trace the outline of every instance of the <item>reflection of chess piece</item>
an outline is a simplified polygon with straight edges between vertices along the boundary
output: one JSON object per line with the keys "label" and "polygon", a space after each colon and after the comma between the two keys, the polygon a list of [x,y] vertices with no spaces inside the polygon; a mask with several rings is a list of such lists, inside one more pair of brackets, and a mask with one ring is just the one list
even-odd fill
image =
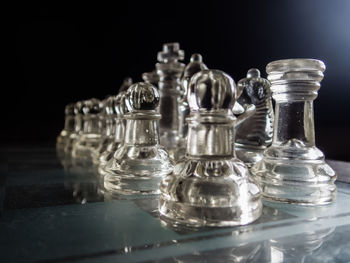
{"label": "reflection of chess piece", "polygon": [[260,262],[262,251],[262,247],[260,243],[254,243],[241,245],[239,246],[212,250],[204,251],[196,251],[192,254],[188,255],[178,256],[172,258],[174,263],[201,263],[206,262],[229,263],[235,263],[256,262]]}
{"label": "reflection of chess piece", "polygon": [[186,66],[182,74],[181,81],[182,89],[182,96],[179,102],[179,139],[178,143],[169,153],[173,160],[177,161],[181,159],[185,155],[186,151],[186,147],[188,127],[186,120],[190,112],[187,100],[187,92],[189,83],[192,76],[196,73],[202,70],[207,69],[207,66],[203,63],[201,54],[192,54],[190,61]]}
{"label": "reflection of chess piece", "polygon": [[223,226],[244,225],[250,223],[258,218],[262,211],[261,194],[259,186],[251,179],[248,168],[239,160],[235,156],[233,143],[235,118],[231,110],[235,100],[236,88],[233,79],[221,71],[215,70],[203,70],[194,75],[191,79],[188,94],[188,100],[191,111],[191,117],[188,121],[189,129],[187,139],[187,148],[185,157],[177,163],[172,174],[166,177],[161,184],[161,195],[159,201],[159,211],[164,220],[195,226]]}
{"label": "reflection of chess piece", "polygon": [[84,122],[83,133],[76,142],[73,147],[72,156],[76,162],[81,162],[79,161],[90,163],[92,164],[92,155],[93,151],[97,149],[101,137],[100,122],[99,114],[100,114],[103,108],[101,103],[98,99],[94,99],[87,100],[83,109],[83,118]]}
{"label": "reflection of chess piece", "polygon": [[65,188],[71,190],[74,200],[79,203],[83,204],[91,202],[98,201],[102,200],[103,198],[98,191],[99,182],[92,168],[92,166],[88,167],[83,164],[85,163],[70,162],[68,158],[64,164],[64,169],[65,173],[64,180],[64,184]]}
{"label": "reflection of chess piece", "polygon": [[64,155],[64,150],[65,146],[69,143],[69,139],[70,135],[74,132],[75,124],[74,102],[70,104],[66,105],[65,110],[65,118],[64,129],[62,130],[57,138],[56,143],[56,148],[58,156],[60,157]]}
{"label": "reflection of chess piece", "polygon": [[[314,251],[318,250],[322,245],[325,240],[327,240],[334,230],[334,228],[327,228],[325,229],[305,232],[301,234],[290,236],[283,238],[273,239],[269,240],[269,252],[271,252],[266,255],[270,257],[266,259],[266,262],[272,262],[276,263],[289,262],[301,263],[305,262],[305,257],[312,255]],[[320,262],[322,261],[316,259],[315,262]]]}
{"label": "reflection of chess piece", "polygon": [[126,96],[126,101],[129,112],[124,115],[126,122],[126,129],[123,143],[116,151],[113,158],[107,164],[105,168],[104,182],[104,186],[107,191],[114,192],[120,194],[154,194],[159,192],[159,182],[168,174],[172,171],[173,167],[169,160],[168,154],[164,148],[159,144],[158,123],[160,116],[155,110],[159,102],[159,94],[156,88],[147,83],[140,82],[133,85],[128,89]]}
{"label": "reflection of chess piece", "polygon": [[270,85],[269,81],[260,77],[260,71],[257,69],[250,69],[247,74],[247,77],[239,81],[237,86],[240,94],[236,94],[239,96],[238,102],[242,105],[251,104],[255,105],[255,114],[240,124],[236,129],[236,151],[237,157],[243,161],[248,165],[251,165],[262,159],[262,154],[264,149],[271,144],[273,132],[273,111],[271,98]]}
{"label": "reflection of chess piece", "polygon": [[323,153],[315,145],[313,106],[313,101],[317,96],[317,92],[320,87],[320,82],[323,78],[325,66],[322,61],[311,59],[289,59],[276,61],[268,64],[266,69],[271,85],[272,96],[276,102],[273,140],[272,145],[265,150],[261,161],[254,165],[251,170],[255,177],[262,187],[264,197],[272,201],[310,205],[319,205],[329,203],[336,199],[336,187],[334,183],[336,175],[330,166],[325,163]]}
{"label": "reflection of chess piece", "polygon": [[159,63],[156,64],[156,71],[159,77],[158,87],[160,95],[159,111],[161,115],[161,118],[159,123],[160,139],[161,144],[169,151],[174,147],[175,147],[180,137],[178,133],[179,129],[179,103],[182,93],[182,89],[180,79],[182,73],[184,69],[185,65],[178,61],[184,59],[184,51],[180,50],[179,43],[168,43],[163,45],[163,50],[157,54]]}

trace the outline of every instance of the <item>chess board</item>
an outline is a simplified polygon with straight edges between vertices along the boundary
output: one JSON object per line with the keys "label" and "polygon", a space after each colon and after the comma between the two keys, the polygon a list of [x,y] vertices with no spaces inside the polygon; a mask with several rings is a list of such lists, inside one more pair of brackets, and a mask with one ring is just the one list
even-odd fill
{"label": "chess board", "polygon": [[338,199],[333,205],[318,207],[304,207],[264,202],[263,214],[259,220],[249,225],[240,227],[193,229],[168,225],[159,218],[157,207],[157,196],[130,196],[126,198],[111,196],[100,190],[98,178],[92,173],[66,173],[57,158],[54,148],[17,148],[1,149],[0,203],[1,207],[0,228],[0,262],[136,262],[140,261],[151,262],[350,262],[350,163],[329,160],[329,164],[338,172]]}

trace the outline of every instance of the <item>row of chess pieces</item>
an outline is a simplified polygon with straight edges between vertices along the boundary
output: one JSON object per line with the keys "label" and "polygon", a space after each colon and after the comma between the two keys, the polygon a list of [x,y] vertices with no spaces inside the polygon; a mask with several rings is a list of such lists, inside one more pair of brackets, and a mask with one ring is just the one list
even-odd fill
{"label": "row of chess pieces", "polygon": [[[163,44],[163,50],[158,53],[158,61],[154,71],[142,74],[143,81],[133,84],[130,78],[125,79],[117,95],[109,96],[101,101],[94,98],[67,105],[65,109],[65,126],[57,139],[57,150],[60,156],[72,158],[72,163],[86,168],[95,167],[102,179],[105,191],[122,195],[145,194],[159,194],[159,210],[161,217],[173,223],[195,226],[220,226],[245,225],[259,218],[262,212],[262,198],[270,201],[306,205],[321,205],[333,202],[336,198],[335,173],[325,162],[323,153],[314,145],[313,101],[317,96],[325,67],[324,62],[313,59],[290,59],[271,62],[266,67],[268,79],[262,78],[258,69],[250,69],[245,77],[236,84],[230,76],[222,71],[208,69],[199,54],[192,54],[189,64],[183,65],[184,53],[177,43]],[[275,114],[273,109],[272,97],[275,101]]]}

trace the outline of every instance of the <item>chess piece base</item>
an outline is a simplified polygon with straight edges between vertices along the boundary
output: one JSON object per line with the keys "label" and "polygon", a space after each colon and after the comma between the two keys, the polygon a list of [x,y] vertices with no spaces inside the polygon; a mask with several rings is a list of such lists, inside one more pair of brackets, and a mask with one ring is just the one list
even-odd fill
{"label": "chess piece base", "polygon": [[99,173],[104,176],[104,186],[106,190],[123,195],[134,194],[159,194],[159,185],[162,179],[171,172],[173,167],[166,152],[161,145],[149,146],[144,146],[122,145],[115,153],[113,157]]}
{"label": "chess piece base", "polygon": [[[220,227],[241,225],[245,225],[254,221],[260,216],[262,211],[261,194],[260,189],[254,181],[248,177],[249,172],[245,165],[237,159],[233,159],[216,161],[205,161],[188,159],[183,162],[178,163],[174,169],[174,173],[165,178],[160,187],[162,193],[159,200],[159,210],[163,220],[169,221],[173,224],[179,224],[197,227]],[[211,173],[212,175],[208,177],[207,173]],[[216,166],[217,171],[213,170]],[[216,176],[212,174],[219,173]]]}
{"label": "chess piece base", "polygon": [[100,141],[100,135],[94,134],[90,135],[82,135],[76,143],[74,144],[72,152],[72,157],[77,161],[87,162],[91,162],[91,164],[93,160],[92,155],[99,145]]}
{"label": "chess piece base", "polygon": [[262,188],[264,198],[270,201],[306,205],[322,205],[331,203],[335,200],[337,191],[334,182],[336,179],[336,174],[329,165],[325,163],[323,154],[315,147],[300,147],[300,145],[295,146],[288,144],[286,148],[284,144],[280,147],[270,147],[265,151],[263,160],[253,166],[251,170],[256,180]]}

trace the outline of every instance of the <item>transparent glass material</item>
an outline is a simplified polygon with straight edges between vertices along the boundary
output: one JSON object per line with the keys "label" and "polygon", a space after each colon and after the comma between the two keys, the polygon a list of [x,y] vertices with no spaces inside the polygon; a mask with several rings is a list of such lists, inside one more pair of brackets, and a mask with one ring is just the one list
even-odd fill
{"label": "transparent glass material", "polygon": [[241,80],[237,83],[238,91],[237,97],[239,97],[238,102],[242,105],[255,105],[255,113],[250,118],[236,126],[235,148],[237,157],[244,162],[250,167],[255,163],[261,160],[263,156],[263,151],[272,143],[273,129],[273,121],[274,117],[270,87],[270,81],[260,77],[260,70],[252,68],[247,73],[247,77]]}
{"label": "transparent glass material", "polygon": [[85,106],[85,102],[83,101],[79,101],[74,104],[74,126],[73,130],[69,135],[67,141],[65,142],[64,149],[64,154],[68,156],[71,156],[73,148],[73,146],[79,138],[80,136],[83,132],[83,107]]}
{"label": "transparent glass material", "polygon": [[119,146],[122,140],[124,135],[125,123],[123,120],[122,116],[125,112],[126,105],[125,107],[124,95],[127,89],[131,86],[133,82],[130,77],[126,77],[123,82],[119,89],[119,94],[116,96],[112,96],[108,98],[106,108],[105,110],[106,114],[109,118],[109,125],[107,125],[105,140],[101,142],[101,145],[95,153],[94,157],[94,161],[95,165],[98,165],[98,170],[103,169],[107,162],[112,158],[114,153]]}
{"label": "transparent glass material", "polygon": [[126,91],[122,91],[117,95],[115,100],[114,103],[114,110],[116,114],[114,115],[115,127],[115,131],[114,138],[113,142],[108,145],[105,151],[100,155],[98,168],[98,172],[100,175],[104,175],[106,173],[105,169],[107,164],[113,157],[115,153],[118,148],[122,143],[124,139],[125,129],[125,120],[123,116],[128,110],[127,110],[125,102],[125,97]]}
{"label": "transparent glass material", "polygon": [[249,224],[260,216],[262,211],[261,192],[259,187],[250,176],[250,172],[243,162],[235,158],[233,138],[234,138],[234,125],[235,119],[231,110],[234,103],[235,85],[231,77],[218,70],[205,70],[193,75],[189,87],[188,100],[191,111],[191,116],[188,120],[189,127],[186,156],[175,165],[173,173],[163,180],[160,187],[161,193],[159,200],[159,211],[163,220],[168,221],[172,224],[183,224],[196,227],[207,226],[229,226]]}
{"label": "transparent glass material", "polygon": [[69,143],[71,134],[75,132],[75,114],[74,109],[75,105],[76,104],[72,103],[65,106],[65,120],[64,129],[62,130],[57,138],[56,143],[56,147],[57,153],[60,157],[64,155],[65,153],[65,148],[68,143]]}
{"label": "transparent glass material", "polygon": [[126,97],[126,101],[129,112],[124,115],[126,122],[126,127],[124,139],[122,144],[116,151],[112,159],[105,165],[104,184],[106,191],[124,195],[131,194],[155,194],[159,193],[159,182],[174,169],[167,152],[159,143],[158,123],[160,116],[155,110],[159,102],[159,93],[151,84],[139,82],[131,86],[127,92]]}
{"label": "transparent glass material", "polygon": [[325,67],[322,61],[311,59],[289,59],[271,62],[267,66],[268,79],[271,83],[272,96],[276,102],[275,109],[274,132],[272,145],[264,151],[263,159],[252,167],[251,171],[262,187],[264,197],[272,201],[310,205],[318,205],[327,204],[335,200],[337,191],[335,186],[336,174],[329,165],[325,163],[324,155],[315,145],[313,106],[313,101],[317,96]]}
{"label": "transparent glass material", "polygon": [[100,143],[101,135],[101,120],[99,116],[103,108],[102,103],[97,99],[90,99],[85,102],[85,106],[83,108],[83,133],[79,137],[73,146],[72,155],[75,162],[84,162],[92,164],[93,158],[93,153],[98,147]]}
{"label": "transparent glass material", "polygon": [[179,107],[178,105],[179,113],[179,139],[176,146],[172,148],[169,152],[170,156],[174,161],[178,161],[184,157],[186,153],[187,136],[188,130],[188,125],[186,119],[190,113],[190,109],[187,100],[187,92],[189,83],[192,76],[196,73],[202,70],[207,69],[207,66],[203,62],[202,56],[196,53],[191,56],[190,61],[186,66],[182,74],[181,79],[182,95],[179,100]]}
{"label": "transparent glass material", "polygon": [[100,139],[99,144],[96,149],[92,151],[93,162],[95,166],[99,164],[99,159],[102,153],[106,151],[108,145],[114,140],[115,129],[114,114],[115,116],[114,108],[113,106],[115,97],[113,96],[109,96],[103,101],[102,102],[103,106],[103,110],[102,111],[98,116],[100,120]]}
{"label": "transparent glass material", "polygon": [[158,87],[160,96],[159,110],[161,117],[159,122],[160,138],[161,143],[170,153],[176,146],[180,138],[179,133],[179,101],[183,93],[181,85],[181,75],[185,67],[186,66],[178,61],[184,59],[184,51],[180,50],[179,43],[168,43],[163,45],[163,50],[157,54],[159,63],[156,64],[156,71],[159,77]]}

